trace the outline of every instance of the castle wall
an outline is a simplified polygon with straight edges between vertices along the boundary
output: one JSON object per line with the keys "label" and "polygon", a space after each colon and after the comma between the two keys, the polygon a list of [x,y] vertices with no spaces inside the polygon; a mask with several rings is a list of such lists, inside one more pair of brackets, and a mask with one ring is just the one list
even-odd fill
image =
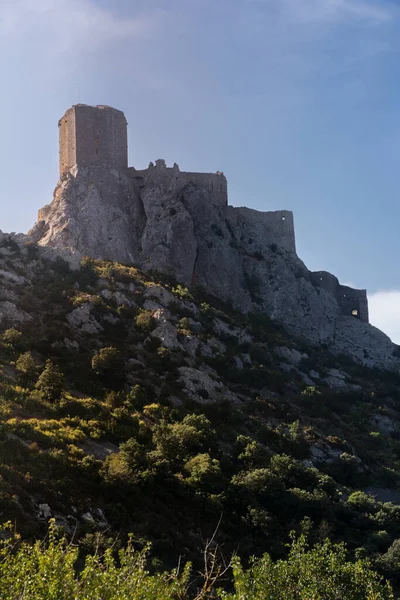
{"label": "castle wall", "polygon": [[172,167],[167,167],[164,160],[157,160],[155,166],[152,162],[147,169],[139,170],[132,167],[128,169],[127,174],[134,179],[149,178],[165,178],[174,180],[179,187],[184,188],[187,184],[192,184],[208,191],[217,203],[223,206],[228,206],[228,197],[227,180],[223,173],[208,173],[186,172],[181,172],[176,164]]}
{"label": "castle wall", "polygon": [[60,175],[62,174],[76,164],[76,133],[75,110],[72,106],[59,121],[59,155]]}
{"label": "castle wall", "polygon": [[181,172],[179,177],[182,187],[191,183],[201,188],[208,190],[215,198],[219,204],[227,206],[228,204],[228,193],[226,177],[221,173],[201,173]]}
{"label": "castle wall", "polygon": [[295,240],[295,234],[293,213],[289,211],[275,211],[263,212],[245,207],[229,207],[231,219],[235,221],[237,226],[244,230],[242,234],[253,240],[261,240],[262,246],[274,244],[291,252],[296,253]]}
{"label": "castle wall", "polygon": [[336,277],[329,273],[321,271],[312,273],[311,274],[312,281],[316,287],[324,289],[334,295],[341,309],[343,315],[352,316],[359,319],[364,322],[369,322],[368,303],[366,290],[359,290],[346,286],[341,285]]}
{"label": "castle wall", "polygon": [[68,110],[60,122],[60,174],[76,164],[83,166],[98,166],[102,165],[119,170],[126,170],[128,166],[127,123],[124,115],[121,111],[105,106],[95,106],[77,105]]}

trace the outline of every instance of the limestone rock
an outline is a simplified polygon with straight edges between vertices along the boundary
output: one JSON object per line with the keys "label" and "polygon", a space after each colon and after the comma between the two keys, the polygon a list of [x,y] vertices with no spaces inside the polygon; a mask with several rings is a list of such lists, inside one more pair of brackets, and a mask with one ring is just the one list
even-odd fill
{"label": "limestone rock", "polygon": [[177,338],[177,329],[170,322],[166,321],[153,330],[151,336],[159,339],[164,347],[170,350],[181,350],[183,349]]}
{"label": "limestone rock", "polygon": [[0,278],[1,278],[12,283],[19,285],[26,285],[29,283],[27,279],[26,278],[22,276],[18,276],[18,275],[12,272],[1,269],[0,270]]}
{"label": "limestone rock", "polygon": [[[314,345],[328,344],[334,352],[350,354],[363,364],[398,370],[400,363],[397,348],[385,335],[367,323],[367,304],[365,292],[341,286],[335,277],[325,272],[311,273],[296,254],[292,214],[286,211],[266,212],[228,206],[218,183],[218,176],[181,173],[178,167],[167,168],[164,161],[157,161],[156,165],[141,172],[131,168],[120,172],[104,166],[74,167],[64,173],[56,188],[52,204],[39,211],[38,221],[28,236],[43,247],[103,259],[108,259],[167,274],[188,287],[200,285],[210,294],[233,305],[235,309],[245,312],[264,312],[294,335]],[[176,303],[195,313],[198,308],[157,285],[149,285],[144,292],[146,307],[159,308]],[[219,332],[235,338],[240,345],[249,341],[248,333],[216,319],[215,326]]]}
{"label": "limestone rock", "polygon": [[30,238],[42,245],[57,249],[69,249],[72,253],[87,254],[93,257],[106,258],[125,263],[134,262],[138,255],[137,241],[144,223],[144,214],[141,206],[137,201],[137,191],[134,181],[124,175],[99,167],[93,168],[75,168],[65,174],[56,187],[52,204],[41,209],[38,222]]}
{"label": "limestone rock", "polygon": [[226,392],[225,396],[226,398],[234,401],[236,399],[232,393],[224,389],[221,382],[217,379],[213,379],[209,374],[201,370],[189,367],[179,367],[180,381],[183,383],[185,391],[191,399],[200,403],[205,403],[214,402]]}
{"label": "limestone rock", "polygon": [[277,349],[277,354],[291,364],[296,366],[300,363],[303,358],[308,358],[307,354],[303,353],[302,355],[298,350],[285,347],[281,347]]}
{"label": "limestone rock", "polygon": [[31,316],[25,312],[21,310],[19,310],[15,304],[9,301],[0,302],[0,323],[6,321],[11,324],[23,323],[31,320]]}
{"label": "limestone rock", "polygon": [[160,286],[154,285],[150,285],[146,287],[144,294],[144,298],[148,300],[154,300],[163,306],[163,307],[168,308],[169,304],[175,301],[174,295],[166,289]]}
{"label": "limestone rock", "polygon": [[350,355],[357,360],[370,367],[375,367],[386,368],[395,370],[399,368],[399,359],[398,346],[392,343],[389,337],[381,331],[371,325],[366,325],[358,320],[350,317],[342,317],[337,320],[336,333],[333,345],[332,346],[334,350]]}
{"label": "limestone rock", "polygon": [[346,387],[347,383],[347,378],[346,374],[342,372],[337,369],[330,369],[327,377],[323,379],[323,382],[330,387],[335,388]]}
{"label": "limestone rock", "polygon": [[182,336],[182,338],[181,343],[185,351],[193,358],[195,358],[200,343],[197,337],[192,335],[188,335],[186,336]]}
{"label": "limestone rock", "polygon": [[213,322],[213,326],[214,330],[218,335],[222,335],[233,338],[237,343],[241,344],[248,343],[252,341],[252,339],[248,332],[241,328],[228,324],[219,318],[215,318]]}
{"label": "limestone rock", "polygon": [[69,324],[82,332],[90,334],[94,334],[98,333],[103,330],[101,326],[91,314],[92,304],[90,303],[86,303],[72,311],[67,317]]}
{"label": "limestone rock", "polygon": [[52,514],[52,512],[49,505],[45,503],[38,505],[39,510],[38,517],[41,519],[43,519],[47,520],[51,518]]}

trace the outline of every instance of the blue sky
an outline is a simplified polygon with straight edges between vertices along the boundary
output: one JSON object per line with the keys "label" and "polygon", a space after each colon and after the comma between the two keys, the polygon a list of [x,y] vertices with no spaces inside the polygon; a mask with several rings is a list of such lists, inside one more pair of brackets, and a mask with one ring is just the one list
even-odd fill
{"label": "blue sky", "polygon": [[129,124],[130,163],[139,168],[160,157],[187,170],[224,171],[229,181],[230,203],[264,210],[285,209],[294,210],[298,252],[309,268],[329,270],[344,282],[369,290],[372,320],[400,343],[400,271],[396,265],[400,251],[398,190],[400,151],[400,3],[381,0],[0,0],[1,143],[0,148],[0,228],[4,231],[26,231],[33,224],[38,208],[50,202],[58,174],[57,120],[73,103],[110,104],[125,111]]}

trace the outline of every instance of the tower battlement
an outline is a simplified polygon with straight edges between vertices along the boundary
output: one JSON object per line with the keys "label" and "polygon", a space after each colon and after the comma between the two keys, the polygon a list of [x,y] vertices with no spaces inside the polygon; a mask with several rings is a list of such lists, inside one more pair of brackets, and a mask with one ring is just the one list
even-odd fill
{"label": "tower battlement", "polygon": [[223,172],[207,173],[181,172],[177,164],[172,168],[167,167],[164,160],[157,160],[155,164],[151,163],[147,169],[139,170],[133,167],[128,168],[128,149],[127,122],[123,112],[108,106],[103,105],[91,106],[83,104],[79,104],[71,107],[59,121],[59,141],[60,177],[75,165],[82,166],[102,166],[122,172],[135,179],[164,175],[175,177],[179,185],[183,187],[188,184],[193,184],[209,191],[218,203],[224,205],[228,204],[227,182]]}
{"label": "tower battlement", "polygon": [[123,112],[108,106],[91,106],[79,104],[70,108],[59,121],[59,142],[60,176],[75,165],[90,166],[106,165],[117,170],[123,170],[128,169],[127,122]]}

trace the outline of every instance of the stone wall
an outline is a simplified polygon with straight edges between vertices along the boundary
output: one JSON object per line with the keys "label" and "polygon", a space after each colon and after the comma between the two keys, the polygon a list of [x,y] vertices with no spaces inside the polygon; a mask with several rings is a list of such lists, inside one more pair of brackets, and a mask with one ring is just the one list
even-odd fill
{"label": "stone wall", "polygon": [[256,243],[261,247],[267,245],[271,246],[275,245],[285,249],[290,252],[296,253],[295,238],[295,233],[293,213],[289,211],[276,211],[262,212],[244,207],[229,207],[229,216],[235,227],[246,239],[240,240],[249,245]]}
{"label": "stone wall", "polygon": [[366,290],[359,290],[340,285],[338,293],[339,294],[338,301],[344,315],[356,317],[365,322],[369,322],[368,303]]}
{"label": "stone wall", "polygon": [[186,185],[191,184],[207,190],[215,197],[219,204],[227,206],[228,205],[228,201],[227,178],[221,173],[208,173],[186,172],[180,172],[180,179],[183,187]]}
{"label": "stone wall", "polygon": [[161,159],[154,163],[150,163],[148,169],[138,170],[132,167],[128,169],[128,175],[133,178],[138,180],[145,179],[164,179],[165,181],[172,180],[176,185],[182,189],[186,186],[192,184],[195,186],[208,191],[217,204],[224,206],[228,206],[228,197],[227,180],[223,173],[219,172],[213,173],[184,172],[180,171],[179,166],[175,163],[173,167],[167,167],[165,161]]}
{"label": "stone wall", "polygon": [[360,290],[341,285],[336,277],[327,272],[322,271],[311,273],[311,278],[314,285],[325,290],[334,295],[341,309],[343,315],[348,316],[352,316],[359,319],[364,322],[369,323],[368,303],[366,290]]}
{"label": "stone wall", "polygon": [[60,175],[62,174],[76,164],[76,133],[75,112],[75,108],[71,107],[59,121],[59,153]]}
{"label": "stone wall", "polygon": [[107,106],[97,106],[77,105],[69,109],[59,123],[60,151],[60,175],[76,164],[83,166],[98,166],[103,165],[124,172],[128,167],[127,124],[124,114],[120,111]]}

